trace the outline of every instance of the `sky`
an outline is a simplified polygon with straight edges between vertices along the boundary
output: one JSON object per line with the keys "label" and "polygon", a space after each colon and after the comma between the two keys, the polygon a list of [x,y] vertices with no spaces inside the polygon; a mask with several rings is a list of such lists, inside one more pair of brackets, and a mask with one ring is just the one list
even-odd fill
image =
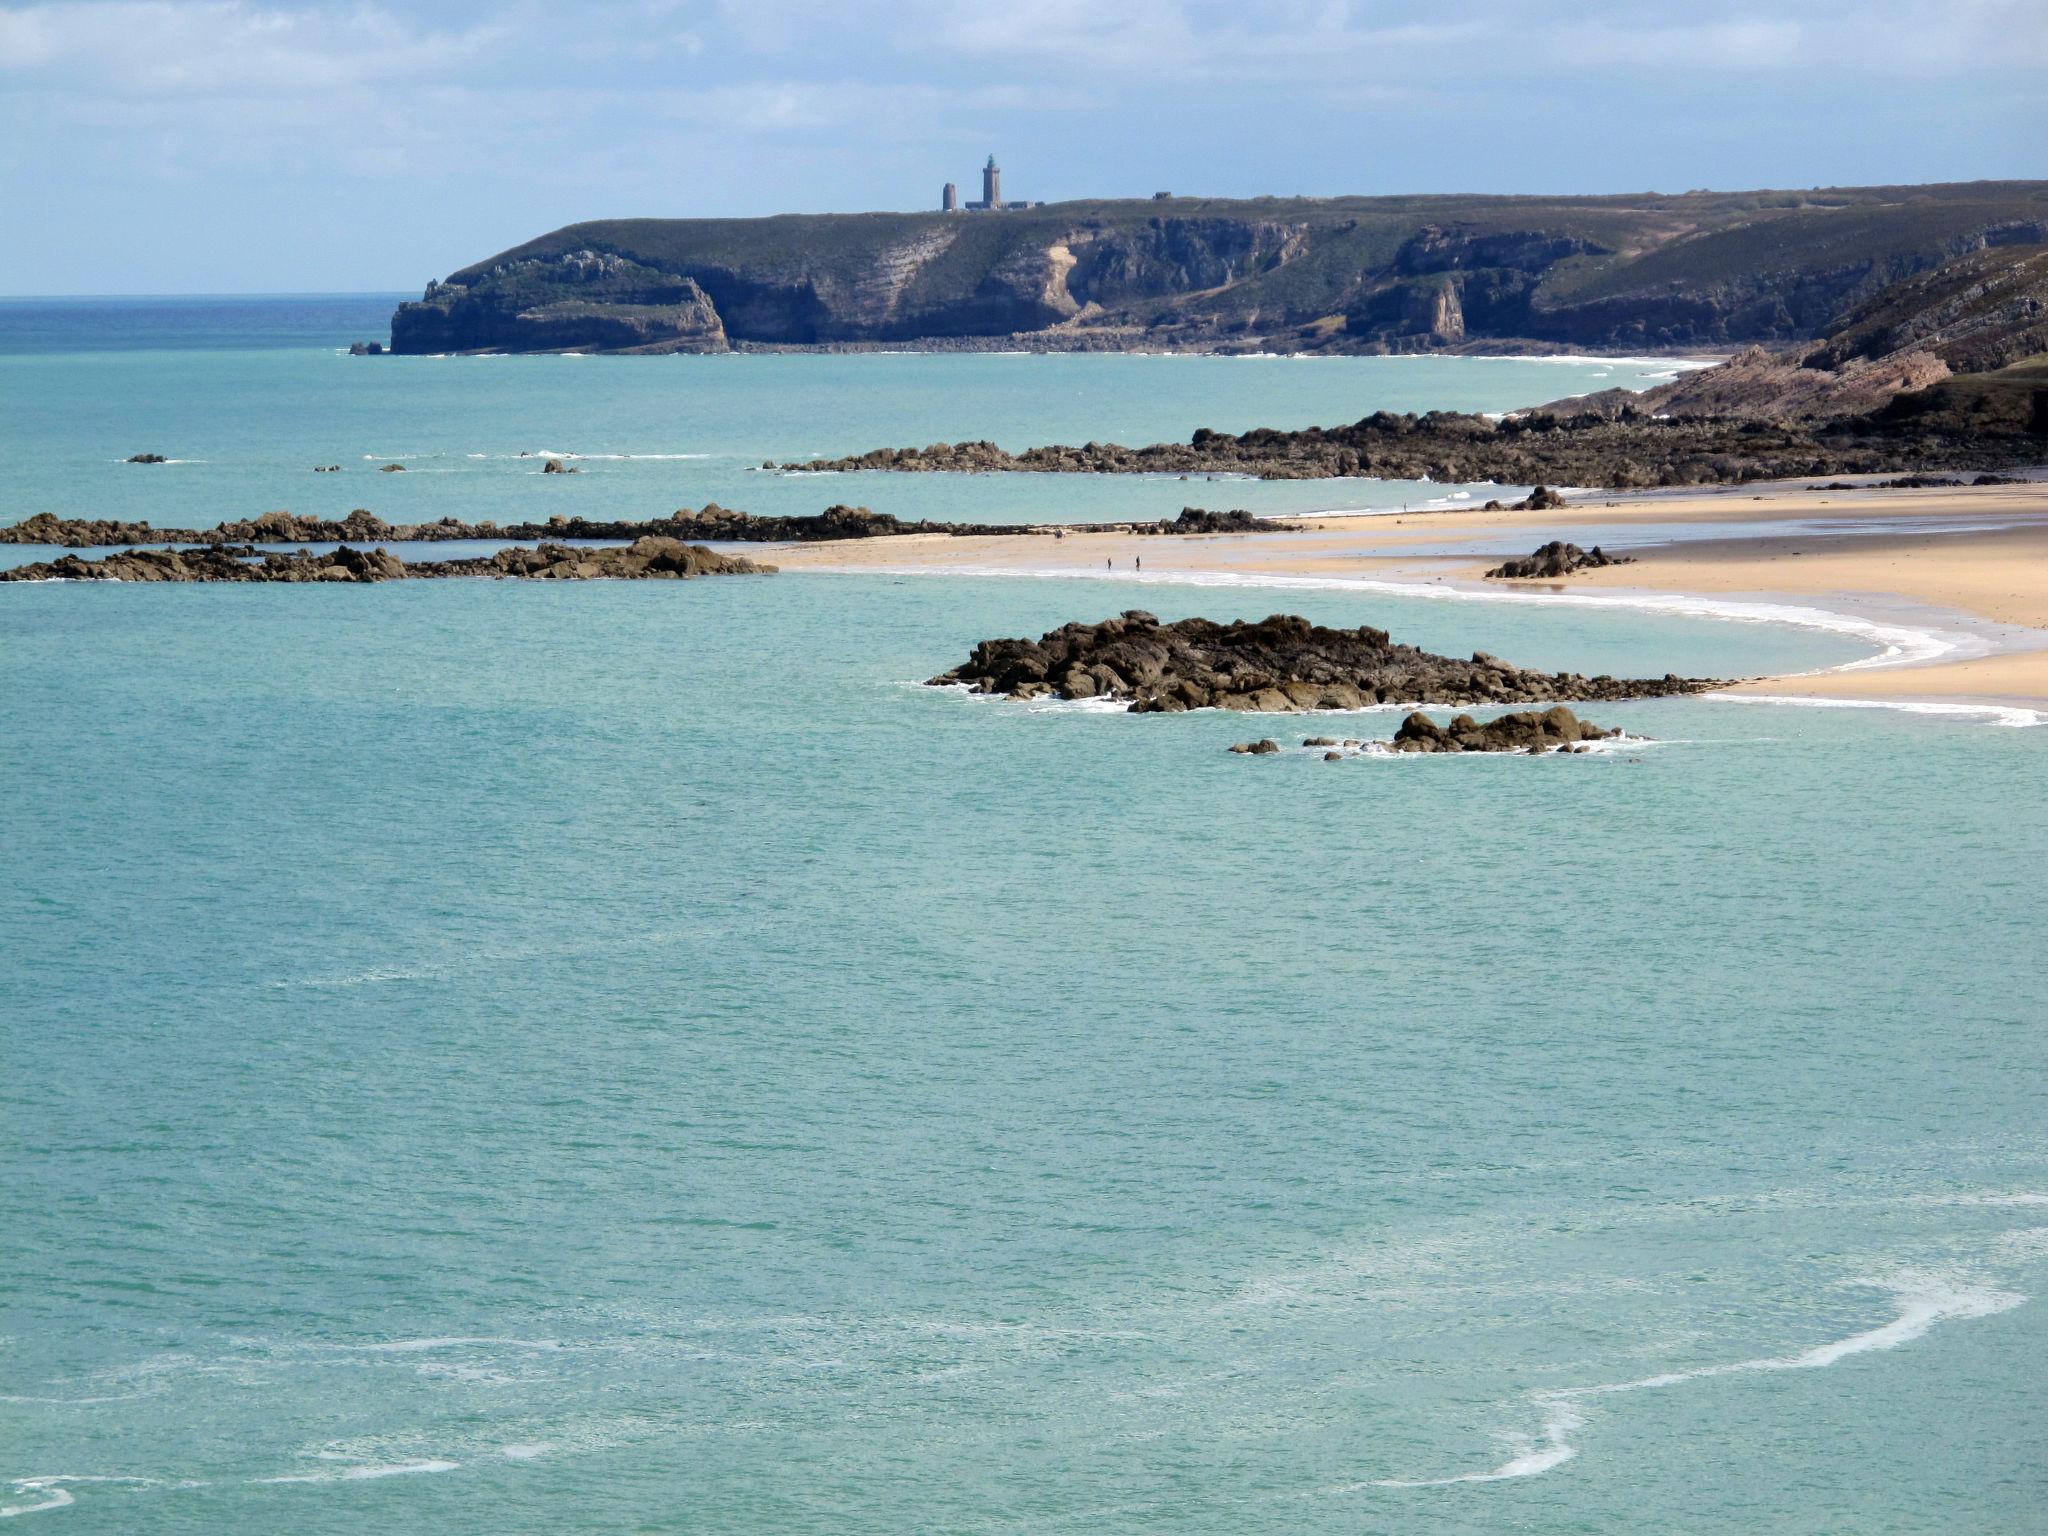
{"label": "sky", "polygon": [[899,0],[861,5],[784,0],[598,0],[590,4],[248,0],[0,0],[0,294],[405,291],[560,225],[597,216],[720,216],[932,207],[949,178],[972,197],[987,154],[1002,160],[1006,196],[1038,200],[1105,196],[1669,191],[2048,177],[2048,0],[1798,0],[1658,6],[1627,0]]}

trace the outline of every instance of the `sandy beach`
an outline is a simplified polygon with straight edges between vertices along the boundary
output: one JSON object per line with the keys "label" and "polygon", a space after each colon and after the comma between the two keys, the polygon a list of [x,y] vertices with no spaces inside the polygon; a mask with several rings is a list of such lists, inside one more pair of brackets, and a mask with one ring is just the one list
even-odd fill
{"label": "sandy beach", "polygon": [[1635,561],[1551,582],[1487,583],[1533,592],[1651,593],[1778,601],[1962,633],[1965,653],[1926,662],[1773,679],[1742,685],[1749,691],[1799,696],[2048,706],[2048,482],[2023,485],[1916,490],[1821,491],[1787,483],[1709,493],[1574,496],[1565,510],[1432,510],[1381,516],[1303,517],[1292,531],[1191,537],[1164,537],[1090,531],[994,537],[919,536],[790,548],[774,556],[787,569],[1128,572],[1300,576],[1473,584],[1495,563],[1557,537],[1632,555]]}

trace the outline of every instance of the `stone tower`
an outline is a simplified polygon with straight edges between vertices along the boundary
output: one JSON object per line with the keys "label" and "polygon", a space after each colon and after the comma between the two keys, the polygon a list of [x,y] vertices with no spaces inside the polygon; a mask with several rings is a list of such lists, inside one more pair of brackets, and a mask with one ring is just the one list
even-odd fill
{"label": "stone tower", "polygon": [[1000,185],[1000,169],[991,153],[983,171],[983,204],[992,210],[1001,206]]}
{"label": "stone tower", "polygon": [[957,187],[955,183],[949,181],[944,184],[942,195],[942,212],[952,213],[959,211],[959,200]]}

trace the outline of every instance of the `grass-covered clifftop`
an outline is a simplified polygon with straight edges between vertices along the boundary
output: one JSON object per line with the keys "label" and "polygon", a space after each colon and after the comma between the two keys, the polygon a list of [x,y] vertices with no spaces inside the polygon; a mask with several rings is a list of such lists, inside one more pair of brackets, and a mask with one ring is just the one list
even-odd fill
{"label": "grass-covered clifftop", "polygon": [[908,343],[1041,333],[1046,344],[1360,351],[1526,342],[1591,348],[1696,347],[1815,337],[1885,285],[1991,246],[2048,244],[2048,182],[2001,182],[1928,186],[1575,198],[1450,196],[1313,199],[1082,201],[998,214],[880,213],[743,219],[630,219],[577,223],[458,271],[393,316],[397,352],[502,349],[716,350],[734,344]]}

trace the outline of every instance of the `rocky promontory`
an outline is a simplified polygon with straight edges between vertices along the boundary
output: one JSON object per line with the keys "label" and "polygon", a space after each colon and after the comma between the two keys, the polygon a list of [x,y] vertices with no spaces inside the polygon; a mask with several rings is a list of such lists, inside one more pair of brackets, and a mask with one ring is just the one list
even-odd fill
{"label": "rocky promontory", "polygon": [[1031,639],[983,640],[964,664],[929,681],[934,686],[963,685],[975,692],[1027,699],[1042,698],[1128,700],[1131,712],[1171,712],[1210,707],[1243,711],[1348,710],[1386,703],[1425,702],[1471,704],[1609,700],[1696,693],[1724,685],[1722,680],[1681,678],[1627,679],[1525,670],[1480,651],[1465,661],[1394,643],[1386,631],[1364,625],[1356,630],[1326,629],[1294,615],[1276,615],[1255,623],[1187,619],[1164,625],[1152,614],[1134,610],[1097,624],[1073,623]]}
{"label": "rocky promontory", "polygon": [[346,546],[324,554],[263,552],[248,546],[218,545],[192,549],[136,549],[89,560],[75,555],[0,571],[0,581],[253,582],[304,583],[488,577],[528,579],[689,579],[701,576],[773,573],[777,568],[668,538],[644,537],[625,547],[575,548],[549,544],[497,551],[490,556],[450,561],[404,562],[381,548],[366,550]]}
{"label": "rocky promontory", "polygon": [[1973,252],[2048,239],[2041,182],[1950,185],[1628,195],[1624,197],[1470,196],[1087,200],[1009,209],[999,218],[934,211],[732,219],[606,219],[570,225],[451,273],[393,314],[390,340],[398,353],[492,350],[724,351],[729,348],[996,344],[1037,349],[1336,353],[1593,348],[1633,352],[1808,340],[1887,285]]}

